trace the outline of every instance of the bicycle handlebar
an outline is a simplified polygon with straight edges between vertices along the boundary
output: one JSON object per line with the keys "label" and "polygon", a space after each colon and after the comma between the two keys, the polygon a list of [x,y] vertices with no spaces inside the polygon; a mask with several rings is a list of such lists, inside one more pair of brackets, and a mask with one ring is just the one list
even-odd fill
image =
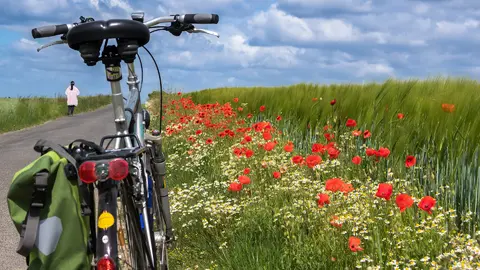
{"label": "bicycle handlebar", "polygon": [[74,25],[62,24],[60,25],[52,25],[44,26],[32,29],[32,36],[34,39],[37,38],[41,38],[54,36],[62,34],[66,34],[73,26]]}
{"label": "bicycle handlebar", "polygon": [[[160,23],[177,22],[188,24],[196,23],[197,24],[218,24],[219,20],[219,16],[216,14],[186,14],[182,15],[176,15],[172,16],[160,17],[156,18],[144,23],[147,27],[151,27],[156,25]],[[32,29],[32,36],[34,39],[38,38],[42,38],[54,36],[63,34],[67,34],[69,30],[73,28],[77,24],[62,24],[58,25],[52,25],[44,26]]]}
{"label": "bicycle handlebar", "polygon": [[216,14],[184,14],[186,15],[182,15],[178,16],[177,20],[182,23],[185,23],[189,24],[193,23],[202,24],[217,24],[219,21],[219,16]]}

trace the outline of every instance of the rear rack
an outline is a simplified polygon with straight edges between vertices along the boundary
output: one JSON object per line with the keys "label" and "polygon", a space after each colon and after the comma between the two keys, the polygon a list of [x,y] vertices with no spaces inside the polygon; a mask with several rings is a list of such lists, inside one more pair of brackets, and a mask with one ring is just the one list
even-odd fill
{"label": "rear rack", "polygon": [[[110,159],[119,158],[127,159],[128,158],[134,158],[139,156],[144,153],[148,148],[144,146],[137,146],[137,147],[118,149],[103,150],[105,151],[99,154],[94,152],[90,153],[84,157],[81,158],[80,162],[96,160]],[[117,138],[132,138],[137,141],[137,145],[141,145],[140,141],[136,135],[131,134],[123,135],[112,135],[106,136],[101,139],[100,145],[102,148],[106,140],[110,140],[109,144],[113,140]]]}

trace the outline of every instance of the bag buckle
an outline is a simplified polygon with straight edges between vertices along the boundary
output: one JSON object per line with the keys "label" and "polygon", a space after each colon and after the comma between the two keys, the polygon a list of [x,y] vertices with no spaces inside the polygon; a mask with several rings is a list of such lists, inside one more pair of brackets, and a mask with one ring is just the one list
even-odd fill
{"label": "bag buckle", "polygon": [[[48,184],[47,181],[38,181],[36,180],[34,186],[34,191],[32,196],[31,207],[42,208],[44,207],[46,196]],[[48,181],[48,172],[40,172],[35,175],[36,179],[40,178],[47,179]]]}

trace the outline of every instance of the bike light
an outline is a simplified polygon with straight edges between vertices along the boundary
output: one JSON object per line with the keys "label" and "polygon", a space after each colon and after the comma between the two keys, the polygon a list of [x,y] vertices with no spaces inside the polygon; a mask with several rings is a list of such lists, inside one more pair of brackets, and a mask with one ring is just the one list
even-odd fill
{"label": "bike light", "polygon": [[97,270],[114,270],[116,269],[115,264],[113,260],[113,259],[106,255],[100,259],[97,263]]}
{"label": "bike light", "polygon": [[79,172],[79,177],[81,181],[88,184],[93,183],[97,180],[96,169],[96,162],[86,161],[81,164],[78,170]]}
{"label": "bike light", "polygon": [[109,163],[108,174],[109,178],[115,180],[119,181],[122,180],[128,176],[129,170],[129,165],[127,161],[123,159],[119,158],[112,160]]}

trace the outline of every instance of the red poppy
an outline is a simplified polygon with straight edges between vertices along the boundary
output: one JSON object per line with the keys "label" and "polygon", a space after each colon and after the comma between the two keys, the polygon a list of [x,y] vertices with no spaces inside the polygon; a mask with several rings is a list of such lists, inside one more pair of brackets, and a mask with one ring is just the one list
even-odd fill
{"label": "red poppy", "polygon": [[308,167],[312,168],[321,163],[322,162],[322,158],[320,156],[316,155],[311,155],[306,158],[306,162],[308,166]]}
{"label": "red poppy", "polygon": [[371,132],[369,130],[365,130],[363,134],[364,134],[364,138],[366,139],[370,137],[371,137]]}
{"label": "red poppy", "polygon": [[301,164],[303,161],[303,157],[301,156],[297,156],[299,155],[292,157],[292,159],[293,163],[297,164]]}
{"label": "red poppy", "polygon": [[177,93],[178,97],[179,96],[183,94],[180,92]]}
{"label": "red poppy", "polygon": [[360,156],[356,156],[352,158],[352,163],[357,164],[355,165],[359,165],[360,164],[362,160]]}
{"label": "red poppy", "polygon": [[252,118],[253,116],[253,114],[249,113],[247,116],[247,118]]}
{"label": "red poppy", "polygon": [[245,175],[248,175],[250,172],[251,171],[250,168],[245,168],[243,172]]}
{"label": "red poppy", "polygon": [[425,211],[430,214],[432,214],[432,209],[435,205],[436,204],[436,200],[432,197],[430,196],[426,196],[421,199],[422,200],[418,203],[418,207],[424,211]]}
{"label": "red poppy", "polygon": [[348,195],[348,193],[352,192],[354,189],[352,184],[348,183],[343,183],[340,189],[340,191],[344,193],[344,195]]}
{"label": "red poppy", "polygon": [[330,223],[331,225],[337,228],[341,228],[343,224],[340,221],[339,223],[339,219],[338,216],[333,215],[330,221]]}
{"label": "red poppy", "polygon": [[367,148],[366,151],[366,155],[368,156],[372,156],[376,155],[377,150],[376,152],[376,150],[371,148]]}
{"label": "red poppy", "polygon": [[233,98],[233,102],[237,103],[239,100],[239,98]]}
{"label": "red poppy", "polygon": [[316,97],[312,98],[312,101],[317,101],[318,99],[319,98],[314,98]]}
{"label": "red poppy", "polygon": [[276,120],[279,121],[283,120],[281,119],[283,118],[279,115],[280,116],[277,116]]}
{"label": "red poppy", "polygon": [[251,179],[247,176],[244,175],[240,175],[238,178],[239,182],[242,184],[247,185],[245,184],[249,184],[251,183]]}
{"label": "red poppy", "polygon": [[346,126],[349,127],[355,127],[357,125],[356,121],[352,119],[348,119],[346,123]]}
{"label": "red poppy", "polygon": [[376,153],[377,156],[385,158],[388,158],[390,154],[390,150],[387,148],[380,147],[378,151]]}
{"label": "red poppy", "polygon": [[403,212],[408,208],[412,206],[414,202],[412,198],[407,194],[398,194],[396,198],[396,204],[399,208],[401,213],[402,212]]}
{"label": "red poppy", "polygon": [[351,251],[356,252],[364,250],[362,249],[364,248],[360,247],[361,243],[361,240],[359,238],[351,236],[349,239],[349,247]]}
{"label": "red poppy", "polygon": [[240,157],[243,153],[242,149],[238,148],[234,148],[234,154],[238,157]]}
{"label": "red poppy", "polygon": [[274,178],[277,179],[281,177],[281,173],[279,172],[274,172],[273,175]]}
{"label": "red poppy", "polygon": [[254,152],[253,150],[249,149],[248,148],[245,152],[246,157],[249,158],[253,156]]}
{"label": "red poppy", "polygon": [[197,130],[196,133],[196,135],[200,135],[202,132],[202,130]]}
{"label": "red poppy", "polygon": [[362,131],[360,130],[355,130],[353,131],[352,132],[353,136],[355,136],[356,137],[361,135],[362,133]]}
{"label": "red poppy", "polygon": [[332,147],[328,149],[328,154],[330,159],[334,159],[338,158],[338,157],[340,153],[341,152],[337,149]]}
{"label": "red poppy", "polygon": [[242,184],[241,183],[233,182],[231,183],[230,184],[228,190],[231,191],[236,192],[241,191],[242,187]]}
{"label": "red poppy", "polygon": [[325,131],[326,131],[332,128],[332,126],[326,125],[323,127],[324,132]]}
{"label": "red poppy", "polygon": [[266,108],[263,104],[262,107],[261,105],[259,109],[260,111],[261,112],[265,111]]}
{"label": "red poppy", "polygon": [[243,111],[243,107],[239,107],[236,109],[240,112]]}
{"label": "red poppy", "polygon": [[248,142],[252,141],[252,138],[251,137],[247,135],[247,136],[244,137],[244,139],[247,143]]}
{"label": "red poppy", "polygon": [[317,201],[318,207],[322,208],[325,204],[330,204],[329,197],[327,194],[320,193],[317,195],[318,199]]}
{"label": "red poppy", "polygon": [[214,141],[210,138],[209,137],[206,141],[206,144],[212,144],[213,142]]}
{"label": "red poppy", "polygon": [[284,151],[289,152],[293,152],[294,148],[294,147],[293,143],[290,142],[288,143],[284,146]]}
{"label": "red poppy", "polygon": [[393,192],[393,186],[390,184],[384,183],[380,183],[377,190],[376,195],[377,197],[387,199],[385,200],[389,201],[391,196]]}
{"label": "red poppy", "polygon": [[330,101],[330,105],[332,105],[332,106],[336,104],[336,99],[334,99]]}
{"label": "red poppy", "polygon": [[455,111],[455,105],[453,104],[442,104],[442,109],[445,113],[446,112],[450,113]]}
{"label": "red poppy", "polygon": [[314,143],[312,146],[312,152],[314,153],[323,152],[324,150],[324,145],[318,143]]}
{"label": "red poppy", "polygon": [[330,142],[334,137],[334,134],[332,133],[325,133],[324,136],[326,139],[326,140]]}
{"label": "red poppy", "polygon": [[397,116],[398,119],[403,119],[404,118],[404,114],[402,113],[398,113]]}
{"label": "red poppy", "polygon": [[276,144],[275,142],[269,142],[265,144],[264,148],[266,151],[270,151],[273,150]]}
{"label": "red poppy", "polygon": [[339,178],[331,178],[333,179],[328,179],[325,184],[325,188],[327,191],[336,192],[341,190],[344,184],[344,182]]}
{"label": "red poppy", "polygon": [[188,139],[188,141],[189,141],[193,143],[197,140],[192,136],[191,135]]}
{"label": "red poppy", "polygon": [[406,157],[405,165],[408,169],[409,168],[415,165],[416,164],[416,160],[415,156],[410,155]]}
{"label": "red poppy", "polygon": [[267,141],[272,139],[272,136],[269,130],[264,132],[263,131],[263,136],[264,140],[265,140]]}

